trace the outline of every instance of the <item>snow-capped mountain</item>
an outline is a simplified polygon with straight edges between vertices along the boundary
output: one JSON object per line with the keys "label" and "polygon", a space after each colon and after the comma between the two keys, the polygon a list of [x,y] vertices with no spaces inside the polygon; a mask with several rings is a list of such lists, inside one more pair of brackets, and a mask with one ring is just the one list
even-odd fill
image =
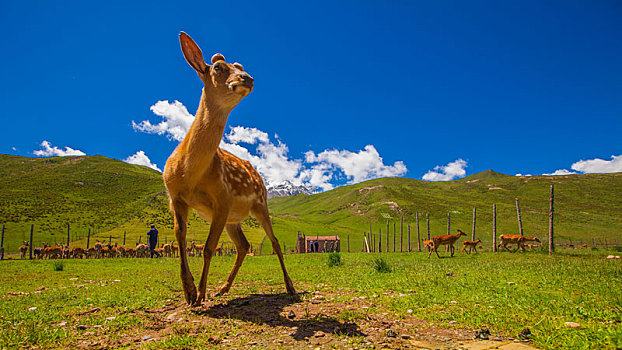
{"label": "snow-capped mountain", "polygon": [[312,188],[303,185],[297,186],[288,181],[286,181],[278,185],[272,186],[271,185],[267,186],[267,191],[268,199],[272,198],[279,197],[294,195],[302,193],[308,195],[315,193]]}

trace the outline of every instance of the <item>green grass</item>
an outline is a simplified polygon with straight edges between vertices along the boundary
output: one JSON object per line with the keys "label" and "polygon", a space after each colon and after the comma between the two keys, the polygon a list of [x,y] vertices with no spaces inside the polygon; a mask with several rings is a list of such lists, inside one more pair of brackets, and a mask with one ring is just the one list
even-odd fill
{"label": "green grass", "polygon": [[[360,253],[341,254],[343,265],[329,268],[326,264],[327,254],[288,255],[286,265],[299,292],[318,290],[336,292],[335,298],[346,303],[354,296],[365,297],[376,306],[373,310],[343,311],[341,319],[355,322],[367,312],[388,312],[396,318],[415,315],[439,327],[450,326],[471,329],[485,326],[493,332],[515,337],[527,326],[532,332],[534,345],[546,349],[572,348],[611,349],[622,346],[622,267],[619,260],[604,260],[600,258],[614,252],[601,249],[597,251],[585,250],[562,250],[553,257],[539,253],[512,254],[508,253],[457,254],[454,258],[427,258],[427,253],[364,254]],[[66,260],[63,271],[52,272],[54,261],[5,261],[0,270],[0,296],[21,292],[30,294],[3,297],[0,308],[0,348],[36,347],[40,348],[75,347],[80,340],[92,340],[101,337],[111,340],[141,336],[154,322],[145,309],[183,303],[177,259],[105,259],[101,260]],[[282,293],[284,289],[278,261],[275,256],[247,257],[230,292],[241,297],[254,293]],[[148,344],[153,348],[175,348],[198,345],[211,347],[209,340],[219,329],[204,328],[188,330],[181,325],[174,332]],[[232,256],[213,259],[207,287],[212,294],[225,279],[234,260]],[[227,329],[231,337],[250,337],[242,331],[241,321],[227,322]],[[380,274],[373,268],[373,262],[380,258],[392,266],[392,272]],[[202,259],[190,258],[192,274],[198,276]],[[574,329],[563,324],[570,321],[579,323],[582,328]],[[77,323],[87,325],[89,334],[76,329]],[[97,312],[76,316],[94,308],[101,308]],[[58,326],[62,322],[67,322],[67,326]],[[353,292],[340,294],[340,290]]]}

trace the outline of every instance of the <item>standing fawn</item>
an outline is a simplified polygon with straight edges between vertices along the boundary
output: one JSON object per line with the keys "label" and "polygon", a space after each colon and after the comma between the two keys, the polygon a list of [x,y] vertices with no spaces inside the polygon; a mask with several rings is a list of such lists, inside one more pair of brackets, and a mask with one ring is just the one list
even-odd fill
{"label": "standing fawn", "polygon": [[[196,43],[186,34],[182,32],[179,37],[183,54],[189,64],[198,74],[204,85],[200,102],[195,119],[187,134],[168,159],[163,174],[164,182],[170,198],[170,207],[174,217],[174,230],[179,247],[182,285],[187,304],[200,305],[205,298],[207,278],[210,264],[224,228],[237,248],[237,256],[233,267],[225,283],[219,289],[216,295],[222,295],[229,290],[249,249],[250,245],[241,229],[241,221],[251,214],[259,221],[271,242],[280,262],[288,294],[295,294],[293,284],[287,273],[280,245],[274,234],[269,217],[267,202],[267,192],[261,177],[251,164],[219,148],[229,114],[243,98],[253,90],[253,78],[237,63],[226,63],[222,54],[215,54],[211,59],[212,66],[205,63],[202,52]],[[203,267],[197,292],[188,264],[186,246],[187,221],[190,207],[195,209],[202,218],[211,223],[203,254]]]}
{"label": "standing fawn", "polygon": [[[471,250],[475,250],[475,253],[477,253],[477,244],[478,244],[482,241],[479,239],[476,241],[463,241],[463,252],[469,254],[473,251]],[[466,249],[468,246],[469,250],[467,253]]]}
{"label": "standing fawn", "polygon": [[27,252],[29,246],[29,242],[25,241],[23,241],[23,245],[21,245],[18,249],[21,255],[21,259],[24,259]]}
{"label": "standing fawn", "polygon": [[[462,235],[467,236],[464,232],[458,229],[458,234],[454,235],[450,235],[436,236],[432,238],[433,244],[433,250],[440,259],[440,256],[437,250],[440,246],[444,245],[448,245],[451,253],[451,257],[453,257],[455,250],[454,244]],[[428,258],[429,258],[431,254],[432,250],[429,251]]]}

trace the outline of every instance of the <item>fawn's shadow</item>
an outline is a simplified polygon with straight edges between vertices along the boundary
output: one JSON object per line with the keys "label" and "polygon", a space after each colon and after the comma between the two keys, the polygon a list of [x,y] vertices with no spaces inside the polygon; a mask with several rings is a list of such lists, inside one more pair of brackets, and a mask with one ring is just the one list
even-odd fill
{"label": "fawn's shadow", "polygon": [[[342,322],[334,318],[323,315],[318,315],[312,318],[300,320],[286,318],[281,315],[285,307],[291,305],[301,302],[299,295],[294,297],[284,293],[278,294],[251,294],[250,296],[233,299],[222,304],[217,304],[202,310],[192,310],[196,315],[207,315],[216,318],[223,319],[227,319],[231,318],[261,324],[266,324],[270,326],[297,327],[292,337],[297,340],[302,340],[307,337],[311,337],[317,332],[321,331],[328,334],[336,334],[350,336],[366,336],[359,330],[359,326],[356,323]],[[298,313],[304,312],[299,310]]]}

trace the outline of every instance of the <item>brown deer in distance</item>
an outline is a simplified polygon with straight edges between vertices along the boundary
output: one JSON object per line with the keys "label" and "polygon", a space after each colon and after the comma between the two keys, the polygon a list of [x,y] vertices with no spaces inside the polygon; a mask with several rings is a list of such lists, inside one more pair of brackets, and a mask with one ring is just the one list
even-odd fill
{"label": "brown deer in distance", "polygon": [[21,259],[24,259],[26,255],[29,246],[29,242],[27,241],[23,241],[23,245],[21,245],[18,249],[21,255]]}
{"label": "brown deer in distance", "polygon": [[528,237],[518,234],[504,234],[499,237],[502,242],[497,247],[502,247],[511,252],[507,245],[510,244],[516,244],[517,248],[512,252],[516,252],[519,248],[523,253],[525,250],[525,242],[534,241],[540,243],[540,240],[536,237]]}
{"label": "brown deer in distance", "polygon": [[[437,250],[439,246],[446,245],[449,247],[451,253],[451,257],[453,257],[455,250],[454,244],[462,235],[467,236],[464,232],[458,229],[458,234],[452,235],[448,235],[436,236],[432,238],[433,244],[433,250],[440,259],[440,256]],[[428,258],[431,256],[432,248],[428,254]]]}
{"label": "brown deer in distance", "polygon": [[[475,250],[475,253],[477,253],[477,244],[478,244],[482,241],[479,239],[475,241],[463,241],[463,252],[469,254],[473,251],[471,250]],[[467,247],[469,248],[468,252],[466,251]]]}
{"label": "brown deer in distance", "polygon": [[[205,63],[202,52],[196,43],[186,34],[182,32],[179,37],[183,54],[188,63],[198,74],[204,85],[200,102],[194,121],[187,134],[168,159],[163,174],[164,182],[170,198],[170,208],[174,216],[174,229],[179,248],[182,284],[187,304],[200,305],[205,298],[207,279],[210,263],[224,228],[237,248],[237,255],[234,265],[226,281],[216,295],[224,294],[229,290],[250,247],[241,228],[241,221],[251,214],[259,221],[271,242],[280,262],[287,292],[293,295],[295,290],[286,270],[281,249],[270,222],[267,201],[267,192],[261,177],[251,164],[219,148],[229,114],[239,102],[253,90],[253,78],[237,63],[226,63],[223,54],[212,55],[211,66]],[[203,267],[197,292],[188,264],[186,241],[189,208],[195,209],[202,218],[211,223],[203,254]]]}

